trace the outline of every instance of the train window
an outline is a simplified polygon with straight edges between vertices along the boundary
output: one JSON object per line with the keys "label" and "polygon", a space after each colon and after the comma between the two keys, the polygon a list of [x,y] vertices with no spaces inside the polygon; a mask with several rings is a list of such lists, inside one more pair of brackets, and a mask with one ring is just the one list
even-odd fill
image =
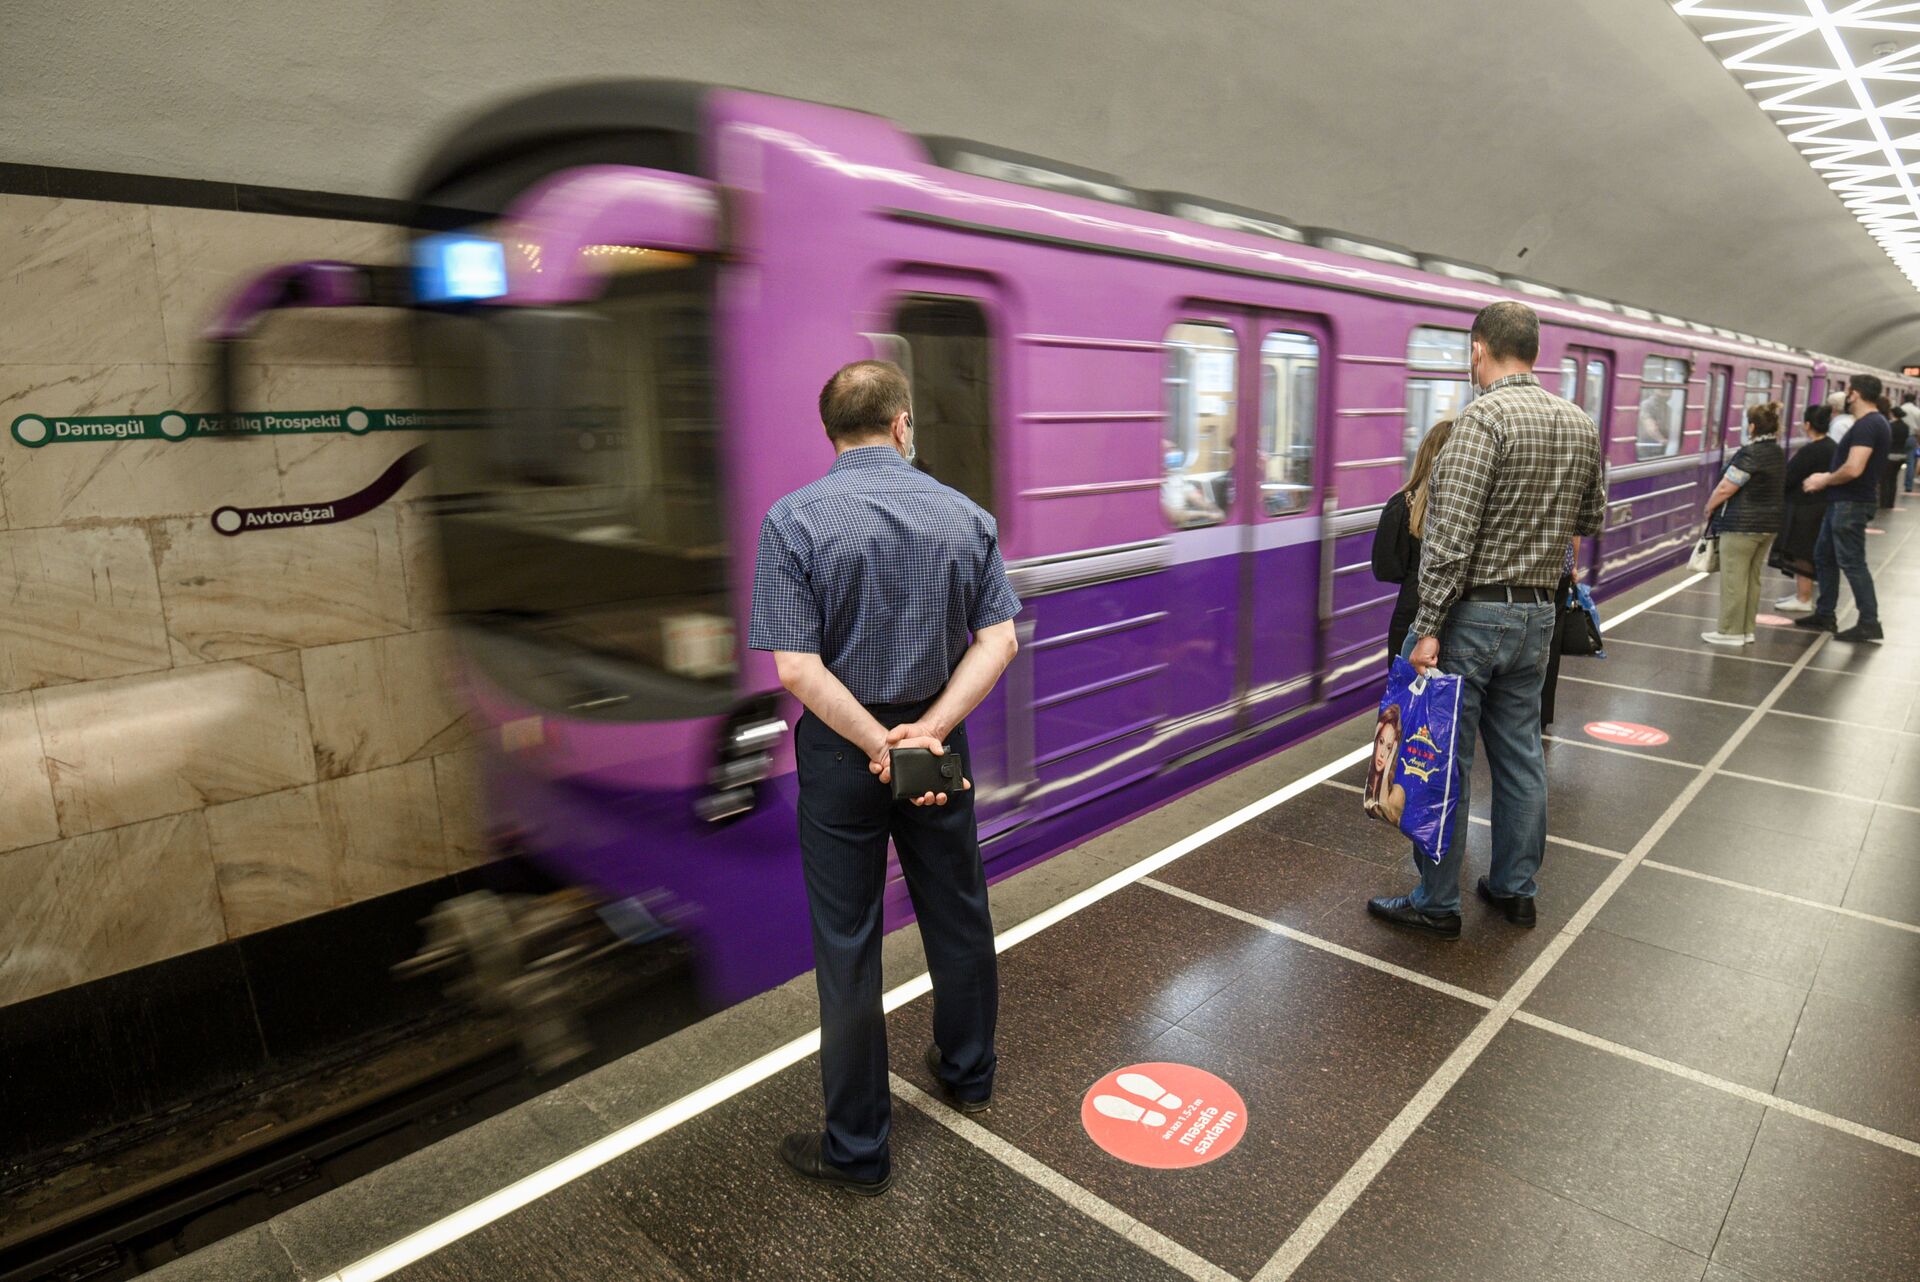
{"label": "train window", "polygon": [[1261,489],[1264,511],[1271,516],[1302,512],[1311,507],[1313,487],[1313,458],[1318,410],[1319,344],[1312,336],[1279,331],[1264,338],[1261,353]]}
{"label": "train window", "polygon": [[1595,423],[1601,425],[1603,441],[1607,433],[1605,426],[1607,367],[1605,359],[1589,358],[1586,362],[1586,375],[1580,399],[1581,407]]}
{"label": "train window", "polygon": [[1437,422],[1458,416],[1472,396],[1468,380],[1470,339],[1468,331],[1422,327],[1414,329],[1409,339],[1407,360],[1410,371],[1444,372],[1448,377],[1416,377],[1408,379],[1403,450],[1409,476],[1415,455],[1427,431]]}
{"label": "train window", "polygon": [[434,443],[438,523],[450,610],[457,621],[500,640],[500,675],[537,704],[567,707],[588,691],[617,690],[605,714],[626,720],[678,719],[722,713],[733,703],[734,635],[727,589],[732,568],[721,508],[712,352],[713,272],[703,264],[620,277],[597,299],[564,307],[487,309],[473,316],[436,315],[424,321],[418,349],[430,407],[471,416],[471,430],[439,432]]}
{"label": "train window", "polygon": [[894,333],[887,336],[890,357],[904,368],[911,382],[917,466],[939,481],[954,488],[990,512],[995,510],[994,442],[990,336],[985,313],[975,300],[943,296],[913,296],[903,301],[896,314]]}
{"label": "train window", "polygon": [[1558,394],[1565,400],[1576,401],[1579,389],[1580,363],[1574,356],[1566,356],[1561,359],[1559,366],[1560,385]]}
{"label": "train window", "polygon": [[1221,523],[1233,505],[1233,461],[1237,395],[1237,347],[1234,332],[1222,326],[1178,322],[1166,333],[1165,383],[1167,403],[1166,424],[1162,447],[1163,465],[1162,508],[1168,522],[1176,528],[1194,528]]}
{"label": "train window", "polygon": [[1689,363],[1682,359],[1649,355],[1643,366],[1642,390],[1636,435],[1636,458],[1642,460],[1678,455],[1683,440]]}
{"label": "train window", "polygon": [[1772,371],[1754,368],[1747,371],[1744,404],[1748,408],[1771,401]]}
{"label": "train window", "polygon": [[1715,365],[1710,370],[1707,415],[1703,428],[1703,436],[1708,448],[1714,448],[1724,441],[1725,429],[1730,393],[1731,370],[1725,366]]}

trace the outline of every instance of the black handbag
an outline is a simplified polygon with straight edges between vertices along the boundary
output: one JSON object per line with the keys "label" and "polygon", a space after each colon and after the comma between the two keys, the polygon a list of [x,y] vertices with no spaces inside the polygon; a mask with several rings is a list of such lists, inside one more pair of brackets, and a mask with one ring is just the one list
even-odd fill
{"label": "black handbag", "polygon": [[1560,655],[1594,656],[1603,650],[1603,639],[1593,617],[1579,602],[1570,577],[1564,577],[1556,599],[1559,610],[1556,626],[1556,643]]}

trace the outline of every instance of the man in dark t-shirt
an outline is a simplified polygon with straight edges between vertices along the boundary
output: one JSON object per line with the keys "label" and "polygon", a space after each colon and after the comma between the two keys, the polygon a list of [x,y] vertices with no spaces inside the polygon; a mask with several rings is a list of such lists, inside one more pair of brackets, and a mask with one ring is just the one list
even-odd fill
{"label": "man in dark t-shirt", "polygon": [[[1883,639],[1873,581],[1866,560],[1866,529],[1876,510],[1879,478],[1890,446],[1890,426],[1877,408],[1883,390],[1880,380],[1873,375],[1861,374],[1849,379],[1845,409],[1856,416],[1835,451],[1835,471],[1809,476],[1802,485],[1808,493],[1826,492],[1830,499],[1816,545],[1815,562],[1819,588],[1815,614],[1795,622],[1797,627],[1837,632],[1836,639],[1851,642],[1878,642]],[[1842,573],[1852,589],[1860,617],[1854,627],[1839,632],[1836,615]]]}

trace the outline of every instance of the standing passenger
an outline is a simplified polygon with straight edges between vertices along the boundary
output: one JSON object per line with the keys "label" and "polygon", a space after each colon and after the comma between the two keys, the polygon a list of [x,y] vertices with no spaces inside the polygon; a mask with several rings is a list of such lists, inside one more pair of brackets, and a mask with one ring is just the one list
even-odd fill
{"label": "standing passenger", "polygon": [[1453,421],[1449,419],[1433,424],[1418,447],[1408,482],[1384,506],[1372,546],[1372,572],[1378,581],[1396,583],[1400,588],[1389,624],[1389,662],[1401,652],[1417,611],[1420,554],[1433,465],[1451,433]]}
{"label": "standing passenger", "polygon": [[1890,444],[1879,486],[1879,508],[1892,509],[1896,504],[1901,469],[1907,461],[1911,436],[1910,420],[1906,412],[1915,403],[1910,397],[1900,412],[1889,415]]}
{"label": "standing passenger", "polygon": [[1909,429],[1904,492],[1911,493],[1915,490],[1916,472],[1920,470],[1920,405],[1913,396],[1909,396],[1902,407],[1902,415],[1907,421]]}
{"label": "standing passenger", "polygon": [[1535,875],[1545,852],[1547,794],[1540,721],[1542,685],[1557,615],[1553,597],[1571,538],[1599,534],[1606,508],[1599,430],[1579,407],[1545,391],[1531,371],[1539,348],[1539,322],[1531,307],[1505,300],[1482,309],[1472,325],[1470,372],[1482,394],[1462,412],[1432,477],[1410,661],[1422,673],[1438,668],[1463,678],[1455,746],[1460,787],[1454,833],[1440,864],[1418,861],[1421,881],[1409,896],[1372,899],[1368,911],[1390,922],[1456,939],[1461,931],[1459,874],[1469,842],[1469,796],[1476,733],[1485,737],[1494,790],[1491,876],[1480,880],[1479,893],[1519,926],[1535,924]]}
{"label": "standing passenger", "polygon": [[[1717,630],[1702,633],[1702,640],[1714,645],[1737,647],[1753,644],[1763,574],[1770,546],[1782,527],[1786,459],[1778,443],[1781,424],[1781,406],[1777,401],[1749,407],[1746,441],[1731,460],[1706,505],[1706,517],[1719,536],[1720,566],[1720,606]],[[1718,522],[1713,515],[1723,508]]]}
{"label": "standing passenger", "polygon": [[807,708],[795,731],[800,840],[813,932],[820,1009],[826,1130],[787,1135],[780,1156],[800,1176],[869,1196],[891,1187],[889,1070],[882,999],[881,939],[889,837],[898,852],[924,941],[934,994],[934,1039],[925,1063],[951,1103],[967,1113],[987,1107],[995,1073],[996,960],[971,787],[896,804],[891,797],[891,752],[904,747],[967,753],[963,720],[991,690],[1017,649],[1013,620],[1021,606],[1003,569],[994,519],[971,501],[912,467],[914,444],[909,381],[893,363],[862,360],[838,370],[819,394],[819,414],[838,455],[826,476],[776,502],[764,521],[756,562],[749,644],[774,653],[781,684]]}
{"label": "standing passenger", "polygon": [[1769,562],[1796,577],[1796,592],[1775,602],[1775,609],[1784,614],[1808,615],[1814,611],[1815,577],[1814,553],[1828,498],[1825,493],[1806,493],[1801,486],[1808,476],[1830,470],[1835,446],[1828,433],[1832,412],[1826,404],[1816,404],[1808,410],[1806,424],[1809,441],[1794,453],[1788,462],[1784,490],[1786,509],[1783,529]]}
{"label": "standing passenger", "polygon": [[[1878,476],[1885,465],[1890,436],[1889,426],[1876,407],[1881,394],[1881,380],[1867,373],[1851,377],[1844,401],[1852,418],[1834,453],[1837,465],[1832,472],[1812,475],[1802,483],[1806,493],[1827,492],[1830,499],[1815,550],[1819,589],[1815,613],[1796,622],[1797,627],[1836,632],[1839,640],[1851,642],[1877,642],[1883,639],[1873,581],[1866,559],[1866,529],[1876,509]],[[1860,617],[1854,627],[1839,633],[1836,615],[1842,573],[1852,588]]]}

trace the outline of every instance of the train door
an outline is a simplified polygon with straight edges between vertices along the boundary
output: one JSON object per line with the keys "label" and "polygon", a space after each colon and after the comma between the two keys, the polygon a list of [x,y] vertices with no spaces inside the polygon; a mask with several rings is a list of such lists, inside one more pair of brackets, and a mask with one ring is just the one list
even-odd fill
{"label": "train door", "polygon": [[1310,703],[1323,656],[1321,585],[1323,577],[1319,473],[1326,334],[1321,324],[1302,316],[1269,314],[1256,317],[1248,333],[1251,376],[1243,381],[1247,400],[1243,490],[1248,498],[1242,576],[1243,723],[1255,726]]}
{"label": "train door", "polygon": [[1800,423],[1800,409],[1797,404],[1798,376],[1793,373],[1787,373],[1784,378],[1782,400],[1781,443],[1784,449],[1791,445],[1795,427]]}
{"label": "train door", "polygon": [[1725,451],[1726,438],[1729,430],[1730,394],[1732,371],[1730,366],[1717,364],[1710,367],[1708,396],[1703,427],[1703,453],[1708,464],[1707,473],[1713,477],[1718,477]]}
{"label": "train door", "polygon": [[[1563,379],[1571,373],[1574,392],[1566,397],[1575,401],[1595,424],[1598,430],[1603,473],[1610,453],[1609,394],[1613,356],[1610,352],[1584,347],[1571,347],[1563,366]],[[1578,567],[1589,582],[1596,580],[1601,559],[1596,540],[1582,540]]]}

